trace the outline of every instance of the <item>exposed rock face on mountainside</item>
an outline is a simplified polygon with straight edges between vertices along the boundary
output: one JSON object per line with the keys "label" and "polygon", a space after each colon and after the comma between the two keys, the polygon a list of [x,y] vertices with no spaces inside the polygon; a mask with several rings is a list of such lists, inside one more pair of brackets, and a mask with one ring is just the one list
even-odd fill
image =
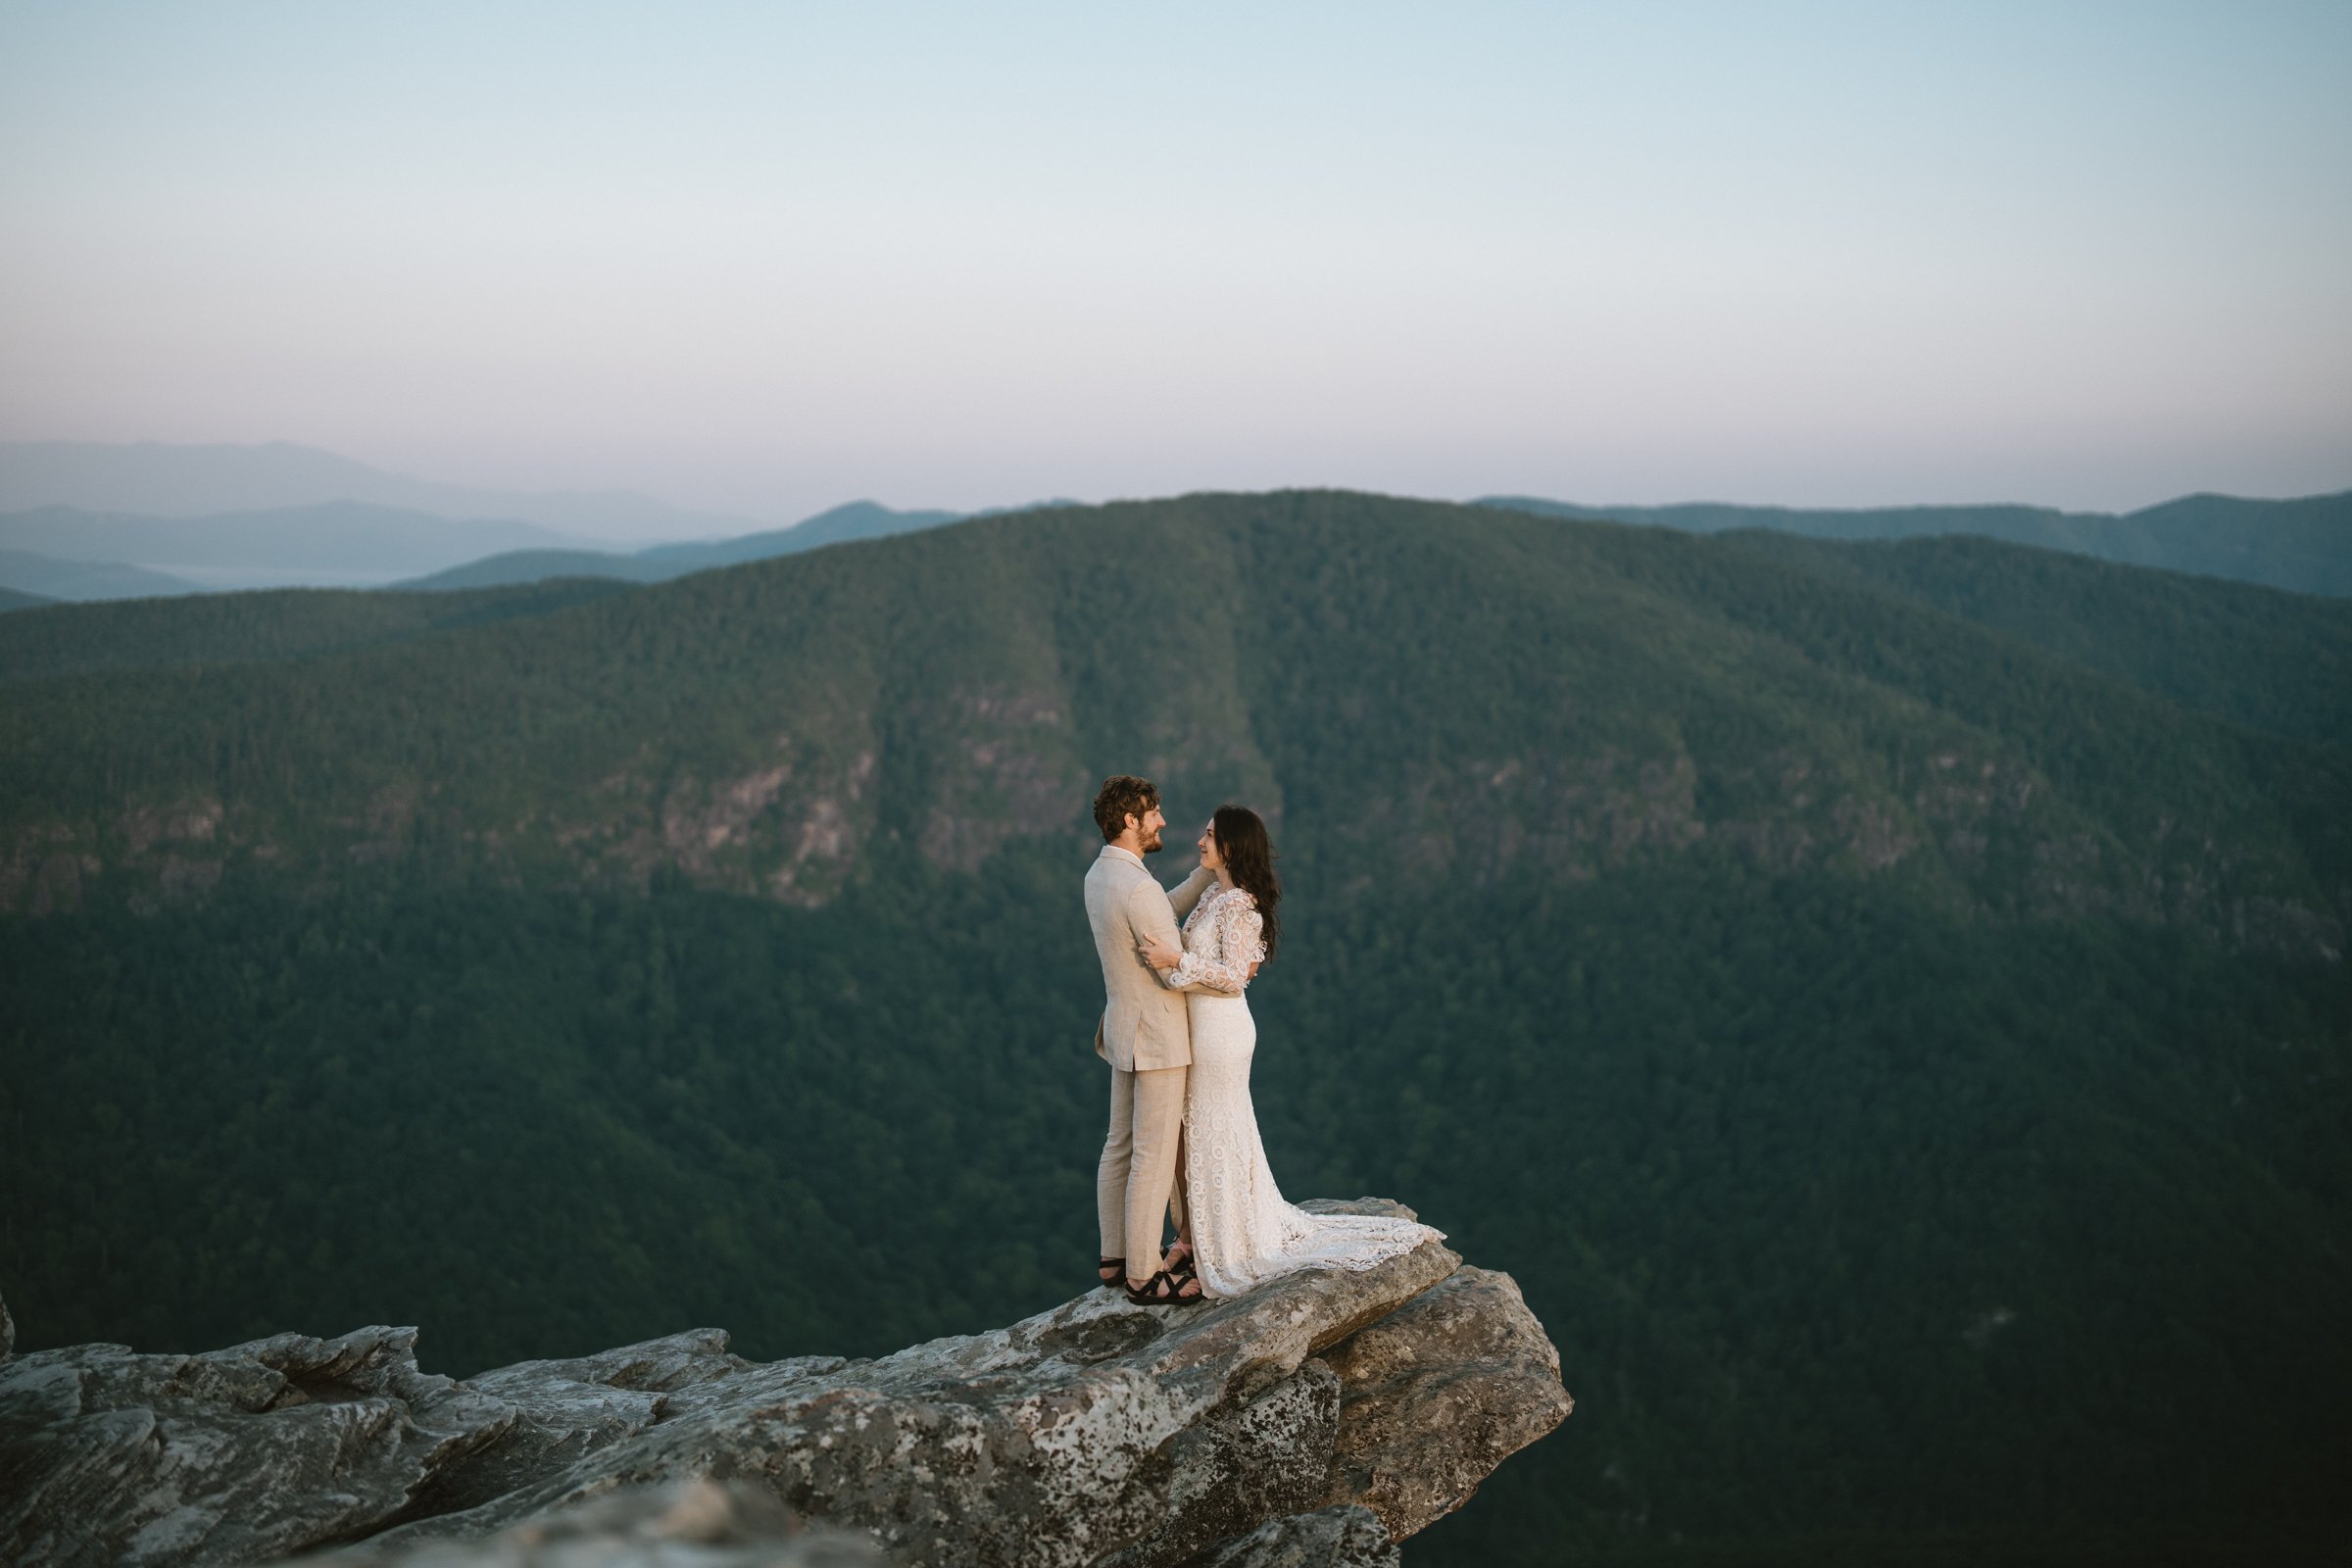
{"label": "exposed rock face on mountainside", "polygon": [[[1436,1241],[1368,1272],[1297,1274],[1231,1303],[1140,1309],[1102,1290],[1005,1329],[920,1345],[873,1361],[809,1356],[758,1365],[728,1353],[722,1331],[698,1330],[575,1360],[520,1363],[460,1382],[416,1369],[415,1329],[368,1328],[327,1342],[292,1334],[202,1355],[146,1354],[104,1344],[10,1356],[0,1373],[0,1552],[24,1563],[242,1564],[337,1544],[346,1562],[627,1561],[686,1542],[757,1561],[1022,1564],[1368,1564],[1395,1561],[1392,1543],[1459,1506],[1502,1458],[1553,1429],[1570,1411],[1554,1350],[1507,1276],[1469,1267]],[[1403,1214],[1397,1205],[1367,1200],[1316,1207]]]}

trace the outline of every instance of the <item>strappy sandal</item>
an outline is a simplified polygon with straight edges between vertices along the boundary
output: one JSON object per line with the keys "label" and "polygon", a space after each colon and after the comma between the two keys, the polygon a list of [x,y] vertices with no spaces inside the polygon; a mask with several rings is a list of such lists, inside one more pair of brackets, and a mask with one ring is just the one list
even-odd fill
{"label": "strappy sandal", "polygon": [[1123,1287],[1125,1279],[1125,1257],[1105,1257],[1100,1258],[1098,1276],[1099,1283],[1102,1287],[1115,1289]]}
{"label": "strappy sandal", "polygon": [[[1205,1300],[1205,1294],[1198,1288],[1198,1282],[1189,1276],[1181,1281],[1164,1269],[1154,1274],[1141,1289],[1129,1284],[1125,1293],[1130,1303],[1143,1306],[1200,1304]],[[1196,1284],[1195,1293],[1189,1296],[1182,1294],[1182,1286],[1187,1283]]]}
{"label": "strappy sandal", "polygon": [[1166,1255],[1178,1259],[1169,1267],[1168,1272],[1179,1281],[1196,1277],[1198,1272],[1193,1245],[1180,1240],[1171,1247]]}

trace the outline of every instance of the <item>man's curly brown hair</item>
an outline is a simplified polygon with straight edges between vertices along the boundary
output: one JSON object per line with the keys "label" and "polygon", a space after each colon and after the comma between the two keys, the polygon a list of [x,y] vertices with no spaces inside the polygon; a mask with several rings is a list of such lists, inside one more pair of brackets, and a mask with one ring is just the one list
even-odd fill
{"label": "man's curly brown hair", "polygon": [[1104,780],[1094,802],[1093,810],[1095,819],[1106,842],[1114,841],[1124,829],[1127,815],[1132,814],[1139,819],[1159,804],[1158,790],[1150,780],[1130,775],[1115,775]]}

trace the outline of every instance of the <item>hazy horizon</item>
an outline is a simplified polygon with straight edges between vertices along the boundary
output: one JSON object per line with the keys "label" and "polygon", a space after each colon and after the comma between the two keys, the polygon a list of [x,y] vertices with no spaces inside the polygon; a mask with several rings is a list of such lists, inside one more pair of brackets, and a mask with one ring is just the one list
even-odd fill
{"label": "hazy horizon", "polygon": [[[612,499],[616,518],[632,515],[623,502],[631,498],[657,504],[660,510],[612,527],[589,519],[556,525],[544,544],[488,546],[484,549],[593,547],[616,552],[687,542],[723,542],[743,536],[724,525],[760,532],[785,530],[870,504],[898,514],[949,513],[967,517],[1026,510],[1032,507],[1165,500],[1231,489],[1205,486],[1162,496],[1047,496],[947,508],[910,506],[887,496],[845,497],[806,514],[774,518],[748,514],[696,514],[689,521],[670,497],[644,492],[591,492],[572,487],[481,492],[482,504],[467,508],[432,495],[388,498],[319,494],[318,499],[164,506],[133,498],[94,502],[70,496],[39,500],[21,495],[23,474],[0,472],[0,514],[54,507],[89,513],[191,519],[211,515],[252,516],[281,510],[304,511],[347,503],[446,517],[459,527],[499,522],[507,516],[496,505],[497,499]],[[1457,496],[1407,496],[1402,499],[1464,503],[1518,500],[1574,504],[1596,513],[1643,513],[1680,506],[1756,511],[1825,512],[2023,508],[2063,512],[2071,515],[2128,515],[2133,509],[2054,508],[2029,497],[1991,497],[1970,502],[1890,501],[1812,509],[1775,501],[1693,495],[1658,503],[1488,491]],[[342,454],[286,442],[188,444],[149,441],[124,443],[21,442],[0,438],[0,465],[23,447],[82,448],[114,457],[155,451],[185,454],[267,456],[274,451],[350,461],[391,479],[414,482],[422,490],[462,493],[466,487],[443,484],[437,475],[402,472]],[[2326,491],[2271,496],[2234,495],[2235,500],[2295,501],[2352,493],[2350,485]],[[150,561],[145,564],[202,579],[211,568]],[[1381,495],[1357,485],[1263,487],[1335,489]],[[352,585],[364,585],[398,574],[354,575]],[[2149,506],[2170,504],[2211,491],[2170,495]],[[153,492],[160,482],[148,473],[137,487]]]}
{"label": "hazy horizon", "polygon": [[1448,499],[1506,493],[1619,506],[1706,500],[1806,508],[2010,502],[2120,514],[2195,491],[2291,497],[2352,486],[2351,12],[2293,4],[2066,12],[2007,3],[1893,16],[1872,7],[1688,5],[1629,16],[1527,6],[1224,9],[1166,20],[1059,8],[879,7],[837,19],[712,5],[641,18],[611,9],[420,6],[390,15],[140,4],[69,11],[0,3],[0,173],[12,242],[0,260],[0,439],[311,446],[440,483],[523,491],[621,489],[779,525],[859,497],[909,510],[1318,485]]}

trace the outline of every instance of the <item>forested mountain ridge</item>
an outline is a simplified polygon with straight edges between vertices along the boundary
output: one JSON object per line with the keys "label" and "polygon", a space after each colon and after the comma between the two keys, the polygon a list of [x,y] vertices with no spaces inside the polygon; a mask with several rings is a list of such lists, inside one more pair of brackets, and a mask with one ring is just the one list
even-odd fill
{"label": "forested mountain ridge", "polygon": [[1687,534],[1321,492],[1211,497],[975,521],[583,599],[387,595],[380,623],[340,616],[361,596],[296,594],[24,612],[0,623],[7,907],[0,927],[0,1265],[28,1346],[103,1339],[192,1349],[300,1325],[426,1322],[428,1366],[455,1371],[722,1324],[752,1356],[879,1352],[1052,1304],[1088,1277],[1102,1074],[1085,1045],[1102,991],[1077,901],[1094,783],[1115,768],[1158,777],[1177,832],[1223,798],[1270,810],[1287,884],[1284,949],[1255,982],[1257,1114],[1288,1196],[1397,1192],[1469,1252],[1508,1259],[1559,1348],[1580,1414],[1420,1542],[1425,1561],[1690,1554],[1689,1560],[2150,1561],[2181,1542],[2242,1541],[2247,1561],[2342,1536],[2333,1438],[2351,1383],[2351,991],[2343,985],[2347,756],[2330,727],[2347,607],[1964,541],[1879,547]]}
{"label": "forested mountain ridge", "polygon": [[1655,525],[1705,533],[1753,528],[1840,541],[1978,536],[2178,572],[2197,573],[2305,593],[2352,597],[2352,491],[2276,501],[2207,494],[2187,496],[2124,514],[2067,512],[2034,506],[1922,506],[1865,509],[1807,509],[1700,503],[1651,507],[1590,506],[1521,497],[1490,497],[1477,504],[1550,515]]}
{"label": "forested mountain ridge", "polygon": [[2194,710],[2252,727],[2310,741],[2339,743],[2352,734],[2352,618],[2337,602],[2303,594],[2121,565],[2084,556],[1963,535],[1882,541],[1836,542],[1759,530],[1724,536],[1800,569],[1891,592],[2019,638]]}
{"label": "forested mountain ridge", "polygon": [[90,605],[52,606],[68,612],[0,618],[0,685],[106,671],[177,670],[187,672],[361,648],[557,610],[628,591],[627,585],[607,579],[575,578],[481,590],[402,593],[389,590],[277,589]]}
{"label": "forested mountain ridge", "polygon": [[639,582],[661,581],[694,572],[802,552],[832,544],[929,528],[957,520],[962,514],[938,511],[897,512],[871,502],[854,502],[820,513],[788,527],[722,539],[658,545],[627,553],[524,551],[490,556],[393,586],[402,589],[450,589],[538,582],[564,575],[601,576]]}
{"label": "forested mountain ridge", "polygon": [[2096,911],[2185,923],[2239,943],[2331,959],[2341,953],[2347,875],[2342,752],[2243,730],[2002,634],[1772,557],[1757,545],[1328,492],[1154,503],[997,518],[911,539],[706,574],[517,620],[281,663],[22,683],[1,727],[15,759],[0,904],[41,907],[90,875],[195,887],[244,858],[313,881],[355,859],[398,858],[634,884],[665,869],[698,884],[812,903],[831,898],[877,839],[912,843],[939,868],[970,871],[1016,837],[1082,839],[1089,781],[1114,759],[1163,776],[1172,794],[1236,793],[1258,802],[1298,839],[1475,882],[1526,863],[1567,877],[1712,842],[1775,871],[1816,862],[1917,879],[1961,906],[2034,917]]}

